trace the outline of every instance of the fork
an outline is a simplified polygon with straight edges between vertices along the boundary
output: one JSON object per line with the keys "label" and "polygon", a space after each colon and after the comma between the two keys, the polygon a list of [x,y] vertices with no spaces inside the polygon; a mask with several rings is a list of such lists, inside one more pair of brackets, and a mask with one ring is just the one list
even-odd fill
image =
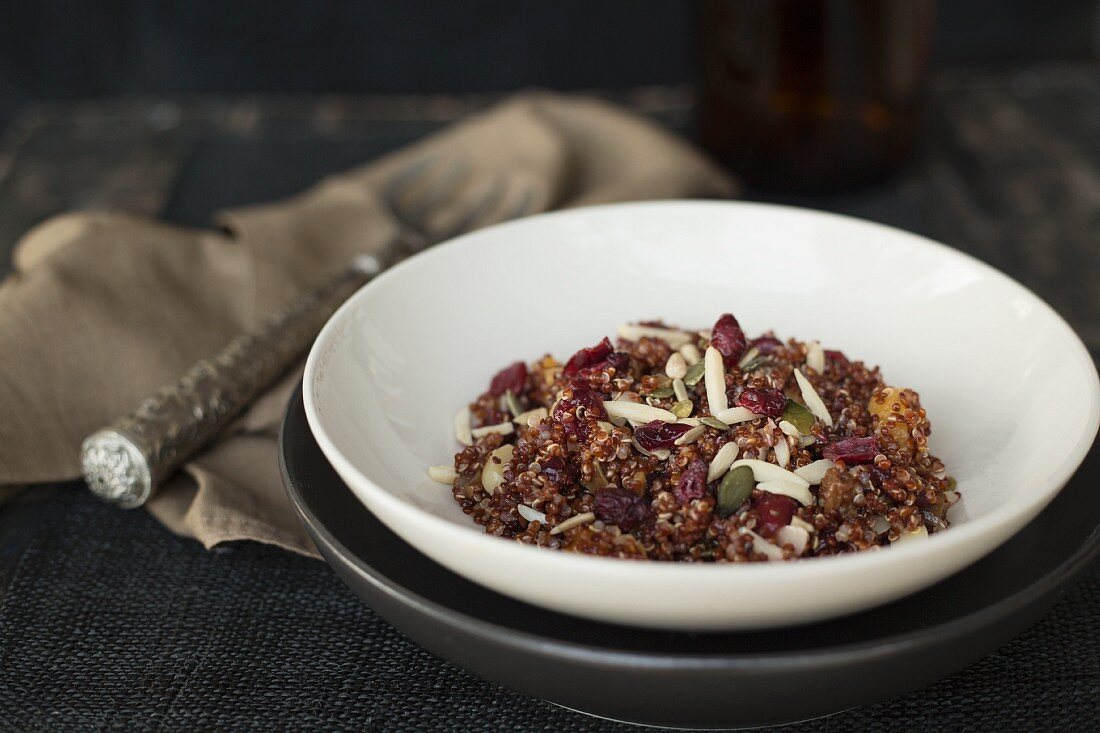
{"label": "fork", "polygon": [[[161,388],[119,421],[88,436],[81,446],[81,465],[88,487],[96,495],[125,509],[143,505],[178,467],[216,436],[265,390],[300,359],[330,316],[352,293],[399,260],[475,227],[525,215],[533,198],[530,191],[520,193],[517,201],[508,202],[506,186],[499,176],[492,177],[483,191],[472,185],[468,167],[460,161],[445,162],[436,157],[424,157],[391,175],[382,186],[382,196],[397,225],[397,233],[374,252],[360,254],[332,279],[302,295],[268,317],[257,330],[238,336],[220,352],[197,362],[174,382]],[[432,217],[446,204],[453,213],[451,224],[439,226]]]}

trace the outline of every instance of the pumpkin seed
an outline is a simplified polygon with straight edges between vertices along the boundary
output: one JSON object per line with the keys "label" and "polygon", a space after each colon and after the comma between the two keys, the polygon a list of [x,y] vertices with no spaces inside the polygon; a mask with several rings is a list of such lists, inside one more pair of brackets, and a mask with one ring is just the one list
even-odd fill
{"label": "pumpkin seed", "polygon": [[733,515],[751,495],[754,485],[753,470],[747,466],[741,466],[728,472],[720,483],[717,494],[717,512],[720,517],[725,518]]}
{"label": "pumpkin seed", "polygon": [[674,396],[674,391],[672,387],[661,387],[654,390],[646,396],[657,399],[665,399]]}
{"label": "pumpkin seed", "polygon": [[690,400],[683,400],[675,403],[671,406],[670,411],[679,418],[686,418],[691,416],[694,408],[693,402]]}
{"label": "pumpkin seed", "polygon": [[809,409],[799,403],[792,400],[788,399],[785,406],[782,418],[796,427],[801,434],[806,435],[811,433],[815,420],[814,416]]}
{"label": "pumpkin seed", "polygon": [[738,366],[743,369],[748,364],[755,360],[760,355],[758,347],[751,347],[744,354],[739,361]]}
{"label": "pumpkin seed", "polygon": [[711,416],[701,417],[700,420],[701,424],[722,431],[729,430],[729,425]]}
{"label": "pumpkin seed", "polygon": [[746,373],[754,371],[770,364],[770,360],[764,356],[759,356],[752,359],[743,366],[739,367],[742,372]]}
{"label": "pumpkin seed", "polygon": [[705,369],[704,362],[701,360],[694,364],[690,365],[686,371],[683,381],[688,386],[694,387],[703,379]]}
{"label": "pumpkin seed", "polygon": [[957,486],[957,480],[953,477],[947,477],[947,491],[954,491]]}

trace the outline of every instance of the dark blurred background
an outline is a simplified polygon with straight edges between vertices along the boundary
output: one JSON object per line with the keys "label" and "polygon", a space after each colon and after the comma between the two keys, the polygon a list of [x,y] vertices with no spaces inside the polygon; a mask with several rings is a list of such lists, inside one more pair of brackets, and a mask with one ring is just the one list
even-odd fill
{"label": "dark blurred background", "polygon": [[[693,74],[691,2],[624,0],[559,0],[535,3],[500,0],[466,0],[462,2],[298,0],[235,1],[105,0],[84,3],[61,0],[8,0],[0,6],[0,127],[24,104],[32,100],[178,92],[453,92],[505,90],[532,85],[563,89],[614,88],[690,81]],[[939,3],[934,58],[939,65],[988,65],[1096,58],[1099,48],[1098,0],[955,0]]]}

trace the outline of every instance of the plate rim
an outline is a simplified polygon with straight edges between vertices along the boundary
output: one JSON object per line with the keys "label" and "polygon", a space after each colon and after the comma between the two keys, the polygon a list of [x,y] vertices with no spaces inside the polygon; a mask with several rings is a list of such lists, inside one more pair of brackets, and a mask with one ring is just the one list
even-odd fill
{"label": "plate rim", "polygon": [[[295,510],[311,535],[315,534],[362,578],[380,591],[447,626],[500,645],[539,655],[550,653],[557,657],[596,666],[616,666],[627,660],[634,667],[650,670],[691,668],[698,671],[747,670],[773,672],[847,665],[901,652],[930,642],[943,643],[964,637],[972,631],[995,624],[1024,609],[1036,606],[1069,584],[1100,555],[1100,521],[1095,526],[1084,542],[1053,571],[997,602],[935,626],[916,629],[876,639],[811,650],[708,655],[631,651],[574,642],[540,635],[467,614],[426,598],[378,571],[343,544],[319,519],[301,494],[287,464],[286,432],[293,412],[301,406],[303,426],[311,439],[316,440],[304,410],[303,383],[299,381],[284,413],[278,436],[279,467],[285,490]],[[682,632],[628,626],[579,618],[575,620],[629,628],[636,633],[677,634]],[[396,539],[442,570],[476,586],[481,587],[424,555],[395,534]],[[526,602],[483,588],[512,602],[531,606]],[[782,633],[780,629],[759,629],[752,633]],[[572,620],[570,615],[548,609],[542,609]],[[352,491],[339,476],[335,477],[348,492]],[[735,631],[718,631],[713,634],[744,633]]]}

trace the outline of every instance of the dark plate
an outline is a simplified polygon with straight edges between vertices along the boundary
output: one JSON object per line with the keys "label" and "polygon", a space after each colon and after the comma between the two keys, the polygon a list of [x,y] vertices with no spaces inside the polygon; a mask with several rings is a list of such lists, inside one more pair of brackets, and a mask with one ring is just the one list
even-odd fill
{"label": "dark plate", "polygon": [[382,617],[430,651],[482,677],[559,704],[599,716],[641,723],[680,727],[741,727],[808,719],[879,700],[929,684],[989,654],[1032,623],[1054,603],[1064,585],[1100,551],[1100,492],[1095,491],[1100,454],[1095,446],[1078,473],[1052,504],[1023,531],[983,560],[927,590],[881,608],[819,624],[765,632],[697,634],[640,630],[583,620],[530,606],[471,583],[423,556],[387,529],[359,502],[326,461],[308,428],[299,388],[288,408],[281,433],[281,467],[289,496],[325,558],[347,584]]}

